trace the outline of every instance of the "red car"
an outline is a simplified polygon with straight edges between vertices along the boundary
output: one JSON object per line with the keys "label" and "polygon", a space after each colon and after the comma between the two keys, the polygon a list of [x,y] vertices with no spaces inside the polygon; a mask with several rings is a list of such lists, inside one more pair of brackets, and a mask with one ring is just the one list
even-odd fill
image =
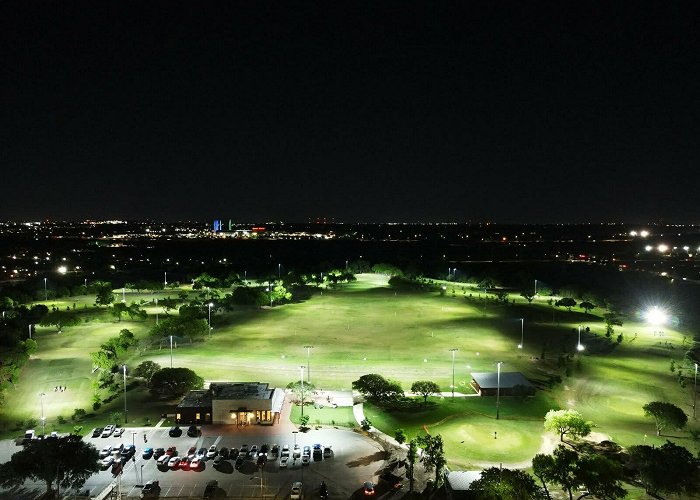
{"label": "red car", "polygon": [[173,447],[170,447],[166,450],[165,455],[169,456],[173,456],[177,455],[177,451],[175,446],[171,446]]}
{"label": "red car", "polygon": [[179,464],[179,469],[182,470],[190,470],[190,461],[191,461],[190,457],[184,457]]}
{"label": "red car", "polygon": [[201,468],[202,464],[202,459],[196,457],[190,461],[190,470],[198,470]]}

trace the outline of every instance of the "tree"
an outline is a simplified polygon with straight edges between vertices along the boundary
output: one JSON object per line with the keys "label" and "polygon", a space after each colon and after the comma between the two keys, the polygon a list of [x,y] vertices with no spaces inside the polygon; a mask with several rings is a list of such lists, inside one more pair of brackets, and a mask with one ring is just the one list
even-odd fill
{"label": "tree", "polygon": [[594,304],[588,301],[584,301],[579,304],[580,308],[584,309],[585,313],[588,314],[591,310],[595,308]]}
{"label": "tree", "polygon": [[189,318],[182,318],[178,316],[174,316],[168,318],[153,326],[150,331],[151,335],[164,338],[171,336],[184,338],[199,337],[206,335],[209,331],[207,321],[203,319]]}
{"label": "tree", "polygon": [[111,308],[110,313],[115,318],[120,322],[123,314],[127,312],[128,308],[126,304],[120,301],[114,303]]}
{"label": "tree", "polygon": [[109,282],[101,282],[99,281],[92,284],[91,287],[94,291],[96,295],[95,305],[100,306],[107,306],[114,301],[114,296],[111,283]]}
{"label": "tree", "polygon": [[423,452],[422,459],[426,473],[435,470],[435,488],[439,487],[443,477],[444,469],[446,462],[443,446],[443,440],[439,434],[434,436],[428,435],[420,437],[419,442],[423,448]]}
{"label": "tree", "polygon": [[63,327],[75,326],[79,324],[80,320],[77,315],[70,312],[56,310],[48,313],[41,322],[41,326],[55,326],[58,332],[61,333]]}
{"label": "tree", "polygon": [[54,482],[59,483],[62,489],[74,488],[79,489],[91,475],[99,471],[98,458],[98,452],[93,445],[83,442],[80,436],[70,435],[65,437],[33,440],[27,443],[23,449],[13,454],[10,461],[0,466],[0,484],[6,487],[20,486],[28,479],[45,482],[47,494],[51,492]]}
{"label": "tree", "polygon": [[189,368],[163,368],[152,375],[150,391],[153,395],[165,398],[172,398],[181,396],[193,389],[201,389],[205,381]]}
{"label": "tree", "polygon": [[407,477],[409,480],[409,492],[412,493],[414,484],[414,468],[417,458],[418,440],[415,438],[409,441],[407,456],[407,461],[408,465],[407,470]]}
{"label": "tree", "polygon": [[481,477],[470,485],[470,490],[479,491],[479,498],[487,500],[525,500],[539,498],[539,490],[535,481],[527,472],[520,470],[513,470],[505,468],[492,467],[481,471]]}
{"label": "tree", "polygon": [[287,290],[283,285],[278,283],[272,289],[269,293],[270,298],[271,302],[279,303],[282,301],[289,301],[292,297],[292,293]]}
{"label": "tree", "polygon": [[585,455],[579,462],[576,470],[578,479],[587,491],[587,495],[593,495],[598,498],[607,499],[623,498],[627,492],[622,488],[621,484],[624,477],[622,467],[619,463],[600,455]]}
{"label": "tree", "polygon": [[576,305],[576,301],[572,298],[568,297],[564,297],[564,298],[558,300],[555,305],[559,306],[560,307],[566,307],[569,311]]}
{"label": "tree", "polygon": [[[301,380],[289,383],[286,387],[291,390],[296,396],[299,401],[305,398],[305,394],[311,391],[311,392],[315,390],[315,385],[309,382],[304,382],[303,385]],[[303,388],[303,394],[302,391],[302,386]]]}
{"label": "tree", "polygon": [[685,494],[691,497],[700,490],[699,464],[697,459],[685,448],[668,441],[660,447],[655,447],[644,445],[632,446],[629,450],[629,466],[635,476],[644,486],[648,494],[656,496],[660,493],[675,494]]}
{"label": "tree", "polygon": [[138,303],[133,302],[126,310],[127,314],[131,320],[137,319],[146,320],[148,316],[148,314],[145,310],[140,307]]}
{"label": "tree", "polygon": [[137,377],[144,378],[149,386],[152,378],[155,373],[161,369],[161,367],[159,364],[149,360],[147,360],[139,364],[134,370],[133,375]]}
{"label": "tree", "polygon": [[524,291],[520,293],[520,296],[526,299],[528,303],[532,303],[532,302],[534,299],[535,295],[533,291]]}
{"label": "tree", "polygon": [[563,441],[563,437],[567,435],[574,439],[588,435],[591,431],[592,423],[584,420],[579,412],[572,409],[566,410],[549,410],[545,416],[544,428],[548,431],[555,432],[560,435],[560,441]]}
{"label": "tree", "polygon": [[645,404],[643,408],[645,416],[655,418],[657,436],[660,436],[661,431],[665,428],[681,429],[686,425],[688,418],[682,409],[671,403],[656,401]]}
{"label": "tree", "polygon": [[427,403],[427,398],[432,395],[436,395],[440,393],[440,387],[435,382],[429,381],[417,381],[412,384],[411,389],[413,393],[419,394],[424,397],[424,404]]}
{"label": "tree", "polygon": [[400,444],[402,444],[406,442],[407,437],[405,431],[402,429],[396,429],[395,432],[395,440]]}
{"label": "tree", "polygon": [[550,475],[550,470],[552,466],[552,462],[553,458],[551,456],[543,454],[536,454],[532,460],[532,464],[533,474],[541,481],[544,493],[548,499],[551,498],[546,483],[551,480]]}
{"label": "tree", "polygon": [[369,399],[379,402],[393,400],[404,396],[403,390],[398,382],[389,381],[382,376],[377,374],[362,375],[358,380],[352,382],[353,389],[359,391]]}
{"label": "tree", "polygon": [[578,453],[561,445],[559,445],[554,451],[553,455],[547,455],[537,454],[533,460],[533,473],[544,482],[550,482],[558,484],[568,493],[570,500],[573,499],[572,489],[580,485],[580,481],[576,475],[577,462],[579,458]]}
{"label": "tree", "polygon": [[622,319],[614,312],[610,312],[603,315],[606,325],[606,336],[609,337],[613,336],[615,326],[622,326],[623,324]]}

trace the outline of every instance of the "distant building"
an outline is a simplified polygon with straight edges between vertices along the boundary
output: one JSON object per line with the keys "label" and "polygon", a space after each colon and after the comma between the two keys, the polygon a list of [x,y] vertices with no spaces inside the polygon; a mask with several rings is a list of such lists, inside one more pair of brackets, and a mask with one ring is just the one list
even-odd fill
{"label": "distant building", "polygon": [[268,384],[257,382],[216,382],[210,384],[209,389],[190,391],[176,407],[176,422],[182,424],[224,424],[247,425],[258,424],[271,425],[278,421],[284,399],[284,391],[280,389],[270,388]]}
{"label": "distant building", "polygon": [[482,373],[471,373],[472,380],[471,384],[480,396],[495,396],[500,385],[500,395],[504,396],[519,395],[529,395],[534,393],[534,385],[519,372],[500,372],[500,383],[497,372],[484,372]]}

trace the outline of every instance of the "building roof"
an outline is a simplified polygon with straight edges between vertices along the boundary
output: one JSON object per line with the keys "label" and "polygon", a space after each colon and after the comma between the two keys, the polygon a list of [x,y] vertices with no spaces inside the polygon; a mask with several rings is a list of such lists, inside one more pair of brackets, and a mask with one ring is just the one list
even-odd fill
{"label": "building roof", "polygon": [[269,389],[269,384],[257,382],[212,382],[209,389],[214,400],[251,400],[270,399],[275,389]]}
{"label": "building roof", "polygon": [[[500,388],[512,388],[519,385],[527,387],[531,387],[534,385],[524,377],[521,372],[500,372]],[[470,373],[473,379],[481,389],[496,389],[499,385],[497,372],[482,372],[480,373]]]}
{"label": "building roof", "polygon": [[191,390],[186,394],[182,400],[178,405],[177,408],[203,408],[212,406],[212,399],[209,390]]}
{"label": "building roof", "polygon": [[481,471],[450,471],[447,476],[447,482],[451,490],[456,491],[465,491],[470,490],[471,483],[481,478]]}

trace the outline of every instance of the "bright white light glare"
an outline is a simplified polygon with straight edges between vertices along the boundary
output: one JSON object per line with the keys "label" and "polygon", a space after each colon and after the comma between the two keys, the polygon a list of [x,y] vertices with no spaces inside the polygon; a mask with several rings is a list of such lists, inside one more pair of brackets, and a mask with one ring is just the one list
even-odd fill
{"label": "bright white light glare", "polygon": [[653,325],[659,325],[663,324],[667,321],[668,317],[667,313],[661,309],[655,306],[646,311],[644,316],[647,322]]}
{"label": "bright white light glare", "polygon": [[61,274],[66,274],[67,270],[67,267],[65,266],[61,266],[56,270]]}
{"label": "bright white light glare", "polygon": [[646,238],[649,234],[650,233],[646,230],[643,230],[639,233],[641,237]]}
{"label": "bright white light glare", "polygon": [[653,250],[653,246],[649,245],[646,245],[645,248],[646,251],[648,252]]}
{"label": "bright white light glare", "polygon": [[659,246],[658,244],[657,250],[662,253],[664,253],[668,252],[669,248],[668,245],[664,244],[660,244]]}
{"label": "bright white light glare", "polygon": [[585,348],[582,344],[578,344],[577,346],[577,350],[579,351],[583,351]]}
{"label": "bright white light glare", "polygon": [[690,248],[689,246],[683,246],[683,250],[687,252],[691,249]]}
{"label": "bright white light glare", "polygon": [[629,232],[630,236],[633,236],[634,237],[638,235],[637,231],[633,231],[635,230]]}

